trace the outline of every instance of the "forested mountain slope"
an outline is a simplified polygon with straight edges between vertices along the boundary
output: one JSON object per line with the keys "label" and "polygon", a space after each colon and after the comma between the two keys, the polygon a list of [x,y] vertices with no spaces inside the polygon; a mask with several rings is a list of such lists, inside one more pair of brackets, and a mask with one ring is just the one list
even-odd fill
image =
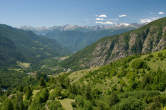
{"label": "forested mountain slope", "polygon": [[[34,63],[42,59],[50,57],[56,57],[64,55],[70,51],[68,51],[58,43],[54,40],[46,38],[36,35],[32,32],[30,31],[26,31],[18,29],[5,25],[1,24],[0,27],[0,47],[1,45],[0,51],[3,53],[0,53],[1,55],[0,59],[1,59],[0,65],[1,64],[11,64],[8,62],[16,62],[18,59],[18,61],[23,60],[27,62],[32,62]],[[7,61],[8,60],[10,61]]]}
{"label": "forested mountain slope", "polygon": [[3,66],[11,65],[16,63],[16,61],[20,61],[24,60],[24,58],[20,52],[18,52],[14,43],[15,42],[13,42],[7,38],[3,37],[0,35],[0,65]]}

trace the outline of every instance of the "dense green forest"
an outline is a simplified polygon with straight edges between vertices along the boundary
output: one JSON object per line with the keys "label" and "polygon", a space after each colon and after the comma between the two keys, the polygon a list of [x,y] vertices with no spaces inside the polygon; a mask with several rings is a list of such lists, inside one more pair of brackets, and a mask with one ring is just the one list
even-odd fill
{"label": "dense green forest", "polygon": [[[67,106],[71,107],[76,110],[139,110],[160,110],[165,108],[166,104],[166,79],[165,81],[166,73],[165,67],[166,63],[166,49],[161,51],[144,55],[136,55],[127,57],[98,68],[93,68],[89,70],[76,71],[76,72],[63,73],[56,75],[47,75],[43,73],[38,73],[30,75],[24,79],[24,86],[19,84],[19,87],[13,89],[6,92],[5,90],[1,90],[0,103],[1,110],[46,110],[44,109],[53,110],[63,110]],[[63,105],[64,101],[68,101],[68,105]]]}

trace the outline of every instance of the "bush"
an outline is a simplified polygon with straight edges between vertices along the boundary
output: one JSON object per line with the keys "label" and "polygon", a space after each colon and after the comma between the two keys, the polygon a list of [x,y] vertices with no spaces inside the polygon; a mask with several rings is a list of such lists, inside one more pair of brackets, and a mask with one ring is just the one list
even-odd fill
{"label": "bush", "polygon": [[34,100],[36,103],[43,103],[47,101],[49,94],[47,89],[43,89],[38,93],[40,94],[37,94]]}
{"label": "bush", "polygon": [[152,53],[151,55],[150,53],[144,60],[150,61],[153,57]]}
{"label": "bush", "polygon": [[14,110],[23,110],[24,108],[23,100],[23,96],[22,93],[18,92],[16,98],[15,97],[13,101],[12,101],[14,106]]}
{"label": "bush", "polygon": [[67,90],[63,89],[61,92],[61,98],[63,99],[68,97],[69,96],[69,92]]}
{"label": "bush", "polygon": [[53,89],[49,95],[49,100],[55,100],[57,96],[55,88],[54,91]]}
{"label": "bush", "polygon": [[131,97],[129,98],[128,98],[122,101],[114,106],[113,106],[111,110],[144,110],[145,106],[143,102],[141,100]]}
{"label": "bush", "polygon": [[148,104],[148,106],[144,109],[147,110],[161,110],[161,104],[159,103],[152,103]]}
{"label": "bush", "polygon": [[32,91],[31,87],[27,86],[29,87],[25,87],[24,90],[25,95],[25,99],[29,100],[32,95]]}
{"label": "bush", "polygon": [[132,62],[131,67],[132,65],[132,68],[136,69],[147,68],[147,66],[146,62],[145,62],[141,59],[136,59],[136,60]]}
{"label": "bush", "polygon": [[14,110],[13,105],[14,104],[10,101],[12,100],[6,99],[2,105],[2,110]]}
{"label": "bush", "polygon": [[84,98],[82,96],[78,95],[77,97],[76,95],[75,101],[78,105],[79,107],[83,107],[84,103]]}
{"label": "bush", "polygon": [[95,103],[97,107],[96,110],[110,110],[109,104],[106,102],[102,100],[96,100]]}
{"label": "bush", "polygon": [[56,100],[48,102],[48,105],[47,103],[49,110],[63,110],[63,109],[59,101],[54,101]]}
{"label": "bush", "polygon": [[84,101],[84,106],[85,110],[93,110],[93,108],[91,102],[87,100]]}
{"label": "bush", "polygon": [[111,106],[119,102],[119,100],[118,96],[114,93],[112,93],[109,99],[109,102],[110,106]]}
{"label": "bush", "polygon": [[119,95],[120,99],[125,98],[134,97],[140,99],[140,98],[151,97],[160,95],[160,92],[158,91],[152,91],[138,90],[140,91],[136,90],[138,91],[126,92]]}
{"label": "bush", "polygon": [[46,85],[44,78],[41,78],[40,81],[40,85],[41,87],[45,87]]}
{"label": "bush", "polygon": [[74,108],[78,107],[77,106],[75,102],[72,102],[72,107]]}
{"label": "bush", "polygon": [[28,110],[45,110],[45,108],[42,104],[34,102],[32,102],[30,106],[29,105]]}

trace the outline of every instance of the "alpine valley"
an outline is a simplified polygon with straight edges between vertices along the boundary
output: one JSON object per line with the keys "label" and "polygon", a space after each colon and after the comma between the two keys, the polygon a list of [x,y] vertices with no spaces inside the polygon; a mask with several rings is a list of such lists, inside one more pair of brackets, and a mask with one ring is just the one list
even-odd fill
{"label": "alpine valley", "polygon": [[126,25],[121,25],[114,27],[105,25],[97,26],[78,26],[74,25],[56,26],[48,28],[42,28],[26,27],[16,28],[1,24],[0,27],[0,110],[165,110],[166,108],[166,26],[166,18],[162,18],[145,25],[133,24],[125,26]]}

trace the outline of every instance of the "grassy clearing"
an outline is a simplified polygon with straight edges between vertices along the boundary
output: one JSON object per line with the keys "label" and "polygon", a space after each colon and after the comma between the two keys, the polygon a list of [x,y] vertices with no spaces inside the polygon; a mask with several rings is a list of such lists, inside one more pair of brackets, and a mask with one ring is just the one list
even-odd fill
{"label": "grassy clearing", "polygon": [[17,65],[21,67],[21,68],[25,68],[26,69],[30,67],[32,65],[30,63],[22,62],[17,62]]}
{"label": "grassy clearing", "polygon": [[71,83],[74,83],[78,81],[83,77],[87,75],[90,71],[93,71],[98,69],[98,67],[95,68],[87,69],[74,72],[69,75],[69,80],[70,78]]}
{"label": "grassy clearing", "polygon": [[39,90],[33,90],[33,94],[32,92],[33,96],[32,94],[32,100],[33,100],[37,93],[41,91]]}
{"label": "grassy clearing", "polygon": [[73,102],[75,101],[72,99],[62,99],[64,100],[60,100],[60,102],[62,106],[64,109],[65,110],[73,110],[72,103]]}

